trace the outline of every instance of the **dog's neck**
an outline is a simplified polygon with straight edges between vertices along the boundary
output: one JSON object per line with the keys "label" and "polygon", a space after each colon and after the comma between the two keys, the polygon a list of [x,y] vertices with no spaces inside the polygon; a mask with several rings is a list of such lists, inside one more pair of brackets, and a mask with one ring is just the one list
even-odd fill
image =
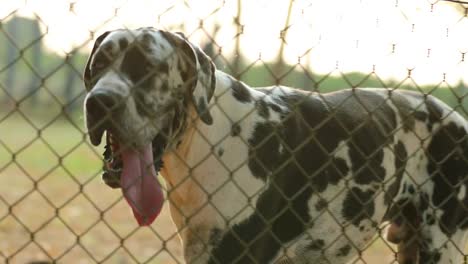
{"label": "dog's neck", "polygon": [[[187,115],[187,122],[181,139],[177,146],[167,151],[163,156],[164,166],[160,172],[165,179],[169,190],[168,195],[171,202],[171,213],[175,223],[179,228],[183,226],[185,217],[189,215],[204,216],[196,212],[206,203],[208,194],[207,190],[208,186],[200,186],[193,179],[206,178],[215,180],[220,175],[211,175],[207,164],[212,164],[213,160],[217,159],[218,152],[221,147],[220,143],[227,137],[232,136],[232,129],[237,122],[251,118],[249,115],[255,107],[255,99],[248,102],[243,102],[233,89],[240,86],[246,94],[254,98],[263,94],[243,84],[224,72],[216,71],[216,87],[214,95],[210,101],[209,107],[213,120],[213,125],[207,125],[199,119],[193,105],[189,104]],[[244,107],[251,104],[251,107]]]}
{"label": "dog's neck", "polygon": [[[228,74],[216,69],[216,86],[214,94],[209,103],[209,110],[213,118],[213,125],[208,125],[202,122],[198,116],[193,104],[188,104],[188,110],[186,110],[185,122],[182,126],[182,131],[178,131],[178,136],[171,139],[178,141],[171,143],[168,150],[164,156],[166,156],[177,153],[178,158],[186,162],[190,159],[189,154],[188,146],[194,146],[193,138],[198,138],[193,135],[202,135],[203,140],[205,141],[203,145],[207,146],[215,144],[223,137],[230,134],[232,131],[220,131],[219,128],[230,129],[236,123],[246,118],[255,106],[254,100],[249,103],[240,101],[238,97],[236,98],[234,89],[235,86],[240,87],[248,94],[254,98],[260,96],[264,97],[265,95],[253,89],[237,80]],[[235,107],[240,104],[251,104],[253,108],[245,107]],[[165,179],[171,182],[173,177],[169,177]],[[228,109],[236,109],[236,111],[228,111]],[[218,123],[225,123],[221,125]]]}

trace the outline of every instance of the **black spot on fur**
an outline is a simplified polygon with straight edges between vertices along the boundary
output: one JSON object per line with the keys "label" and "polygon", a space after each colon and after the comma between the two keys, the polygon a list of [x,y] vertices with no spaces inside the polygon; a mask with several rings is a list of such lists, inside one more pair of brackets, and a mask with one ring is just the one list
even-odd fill
{"label": "black spot on fur", "polygon": [[435,218],[433,214],[429,213],[426,215],[425,224],[430,225],[434,225],[435,223]]}
{"label": "black spot on fur", "polygon": [[119,39],[119,47],[121,51],[123,51],[128,47],[128,43],[129,44],[127,39],[126,38],[123,38]]}
{"label": "black spot on fur", "polygon": [[420,111],[414,111],[414,113],[413,114],[416,119],[422,122],[426,122],[427,118],[428,118],[428,114],[426,112]]}
{"label": "black spot on fur", "polygon": [[343,257],[347,256],[350,252],[351,251],[351,247],[350,245],[346,245],[338,249],[337,257],[338,256],[339,257]]}
{"label": "black spot on fur", "polygon": [[159,62],[157,65],[157,70],[158,74],[162,73],[167,74],[169,73],[169,66],[167,62],[163,61],[164,62]]}
{"label": "black spot on fur", "polygon": [[443,109],[440,103],[436,101],[436,99],[435,98],[431,96],[427,96],[425,99],[425,103],[427,108],[429,121],[432,122],[432,123],[441,121],[443,118]]}
{"label": "black spot on fur", "polygon": [[270,115],[269,109],[265,101],[261,100],[259,100],[255,102],[255,105],[259,115],[260,116],[265,119],[267,119],[271,116]]}
{"label": "black spot on fur", "polygon": [[217,153],[219,157],[222,157],[224,153],[224,149],[223,148],[219,148]]}
{"label": "black spot on fur", "polygon": [[[436,251],[432,252],[430,252],[426,250],[421,250],[420,255],[420,263],[425,263],[432,264],[439,263],[441,257],[441,253]],[[423,247],[422,247],[423,249],[425,248]]]}
{"label": "black spot on fur", "polygon": [[231,130],[231,134],[229,134],[233,137],[239,136],[241,132],[241,128],[239,124],[237,123],[236,123],[232,125]]}
{"label": "black spot on fur", "polygon": [[[121,72],[126,75],[132,82],[136,89],[145,90],[144,93],[150,90],[155,89],[154,85],[155,83],[154,78],[159,74],[168,74],[168,66],[167,62],[159,62],[151,60],[137,42],[127,49],[122,62],[121,68]],[[169,90],[169,86],[167,81],[164,81],[159,89],[164,92]],[[150,107],[146,105],[142,105],[141,108]],[[126,41],[126,39],[122,39],[119,41]],[[144,102],[144,100],[137,100],[141,102]],[[145,93],[141,96],[147,96]],[[121,46],[123,44],[119,42]]]}
{"label": "black spot on fur", "polygon": [[316,240],[312,240],[306,247],[307,250],[312,250],[316,251],[318,250],[322,250],[325,245],[325,244],[324,240],[320,239],[314,239]]}
{"label": "black spot on fur", "polygon": [[315,205],[315,209],[318,211],[322,211],[323,209],[327,208],[328,204],[328,202],[324,199],[319,199]]}
{"label": "black spot on fur", "polygon": [[232,93],[235,99],[239,101],[239,102],[246,103],[251,102],[252,98],[250,93],[248,89],[242,82],[235,80],[231,80],[231,83]]}
{"label": "black spot on fur", "polygon": [[127,50],[123,59],[121,67],[121,72],[127,75],[132,82],[136,85],[141,85],[145,86],[149,85],[149,69],[151,64],[147,57],[138,45],[134,45]]}
{"label": "black spot on fur", "polygon": [[222,232],[221,229],[217,228],[213,228],[211,231],[209,240],[209,244],[211,245],[215,245],[219,243],[221,239]]}
{"label": "black spot on fur", "polygon": [[206,76],[211,76],[212,74],[211,72],[212,68],[211,61],[198,47],[192,46],[194,49],[196,53],[197,58],[200,65],[200,68]]}
{"label": "black spot on fur", "polygon": [[402,194],[406,194],[407,190],[407,182],[404,182],[403,185],[402,190]]}
{"label": "black spot on fur", "polygon": [[[468,173],[468,163],[465,161],[468,156],[468,140],[467,135],[464,129],[453,122],[441,127],[434,135],[428,147],[429,161],[427,166],[427,170],[436,187],[432,195],[432,204],[442,210],[443,213],[440,220],[440,227],[444,232],[450,236],[459,228],[467,228],[465,219],[468,217],[468,200],[460,201],[457,197],[457,187],[460,183],[464,182]],[[438,114],[432,114],[435,121]]]}
{"label": "black spot on fur", "polygon": [[271,103],[270,102],[269,106],[272,110],[278,113],[282,113],[282,110],[281,109],[278,105]]}
{"label": "black spot on fur", "polygon": [[142,46],[146,46],[151,45],[156,43],[156,42],[153,36],[150,32],[144,32],[142,36],[141,36],[143,44],[145,44]]}
{"label": "black spot on fur", "polygon": [[209,112],[209,109],[204,98],[202,97],[200,97],[197,104],[198,107],[197,107],[200,118],[207,124],[210,125],[214,122],[213,121],[212,117]]}
{"label": "black spot on fur", "polygon": [[419,195],[420,199],[419,206],[419,211],[422,212],[426,211],[429,207],[430,201],[429,195],[425,192],[421,192]]}
{"label": "black spot on fur", "polygon": [[343,207],[343,214],[344,218],[352,223],[356,226],[358,226],[362,220],[370,218],[374,213],[375,209],[375,205],[373,200],[374,192],[372,191],[363,191],[356,187],[352,187],[348,192],[344,200]]}
{"label": "black spot on fur", "polygon": [[249,149],[249,160],[248,165],[254,176],[261,179],[266,180],[267,175],[274,170],[275,166],[281,165],[280,158],[280,154],[278,151],[280,144],[278,127],[271,123],[258,123],[255,127],[252,137],[248,141],[251,146]]}
{"label": "black spot on fur", "polygon": [[165,93],[169,91],[169,85],[167,80],[165,80],[161,85],[161,92]]}
{"label": "black spot on fur", "polygon": [[154,107],[151,103],[146,102],[145,97],[147,96],[145,92],[148,89],[144,89],[138,90],[140,89],[136,89],[134,90],[133,91],[133,96],[135,100],[135,103],[138,114],[142,116],[148,116],[152,115],[151,111],[152,111]]}

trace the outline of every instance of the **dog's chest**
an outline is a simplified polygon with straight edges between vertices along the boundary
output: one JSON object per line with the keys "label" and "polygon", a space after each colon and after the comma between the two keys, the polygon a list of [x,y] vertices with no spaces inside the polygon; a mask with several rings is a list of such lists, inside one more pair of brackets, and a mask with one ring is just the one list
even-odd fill
{"label": "dog's chest", "polygon": [[204,192],[209,200],[209,205],[218,216],[222,227],[231,226],[243,221],[253,213],[259,196],[267,186],[267,182],[254,176],[249,166],[249,140],[251,137],[256,123],[248,119],[255,118],[254,116],[234,124],[223,124],[210,129],[210,132],[206,131],[201,131],[200,133],[211,135],[210,142],[201,135],[195,135],[193,140],[192,151],[188,156],[188,160],[194,164],[193,175],[199,182],[204,183],[200,187],[200,191]]}

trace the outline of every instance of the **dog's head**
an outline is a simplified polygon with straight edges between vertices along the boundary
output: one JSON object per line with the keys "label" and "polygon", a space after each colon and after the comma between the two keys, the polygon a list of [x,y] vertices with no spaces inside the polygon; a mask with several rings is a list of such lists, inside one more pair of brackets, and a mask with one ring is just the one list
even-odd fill
{"label": "dog's head", "polygon": [[[160,160],[164,148],[172,143],[173,139],[181,134],[187,119],[187,112],[192,104],[202,122],[210,125],[213,121],[208,108],[208,104],[214,92],[215,84],[215,66],[206,54],[199,48],[188,42],[182,34],[163,31],[150,28],[143,28],[135,30],[117,30],[105,33],[97,38],[84,71],[84,81],[87,92],[84,104],[86,123],[92,145],[99,145],[105,132],[107,136],[104,180],[112,187],[132,188],[135,181],[142,180],[134,177],[133,183],[125,183],[125,178],[134,173],[144,175],[142,166],[151,166],[154,170],[154,160]],[[134,210],[145,211],[134,207],[143,206],[139,200],[150,200],[145,194],[142,186],[138,191],[140,196],[129,202]],[[152,185],[147,183],[139,185]]]}
{"label": "dog's head", "polygon": [[85,100],[85,110],[91,142],[95,145],[99,145],[104,131],[112,126],[113,133],[123,141],[138,147],[144,145],[153,140],[159,132],[172,126],[174,115],[189,103],[193,103],[202,121],[211,125],[212,119],[207,108],[209,101],[213,94],[215,85],[215,67],[211,60],[199,48],[188,42],[182,34],[162,31],[150,28],[143,28],[136,30],[118,30],[105,33],[98,37],[91,52],[84,73],[84,82],[88,93]]}

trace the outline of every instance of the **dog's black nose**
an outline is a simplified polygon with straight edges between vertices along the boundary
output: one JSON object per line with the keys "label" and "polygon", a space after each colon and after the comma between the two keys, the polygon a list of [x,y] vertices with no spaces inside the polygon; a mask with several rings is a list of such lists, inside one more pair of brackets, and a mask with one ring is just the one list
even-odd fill
{"label": "dog's black nose", "polygon": [[86,109],[89,115],[93,117],[98,119],[107,117],[113,112],[118,110],[119,106],[121,104],[121,100],[120,96],[113,94],[109,93],[99,92],[100,93],[95,93],[89,96],[86,102]]}

